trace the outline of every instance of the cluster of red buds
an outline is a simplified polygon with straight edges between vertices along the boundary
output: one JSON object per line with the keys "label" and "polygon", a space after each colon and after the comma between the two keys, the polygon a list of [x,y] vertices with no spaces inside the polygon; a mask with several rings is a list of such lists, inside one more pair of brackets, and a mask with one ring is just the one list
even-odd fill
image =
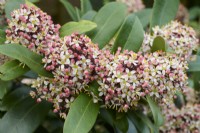
{"label": "cluster of red buds", "polygon": [[183,25],[180,23],[176,21],[171,21],[170,23],[162,27],[157,26],[153,28],[153,35],[147,34],[146,32],[141,51],[145,53],[150,52],[151,52],[151,48],[153,44],[153,40],[158,36],[160,36],[164,38],[166,42],[173,51],[179,56],[184,58],[188,60],[191,57],[193,50],[197,50],[197,49],[199,45],[199,40],[197,39],[195,31],[190,27],[186,26],[188,25]]}
{"label": "cluster of red buds", "polygon": [[60,25],[54,25],[51,19],[51,16],[48,15],[38,8],[34,6],[30,7],[26,5],[21,5],[21,9],[15,10],[11,13],[11,18],[8,22],[8,28],[6,31],[6,39],[7,39],[6,43],[19,43],[35,52],[39,54],[45,54],[45,49],[48,48],[49,41],[50,39],[55,38],[55,39],[59,38],[59,31]]}

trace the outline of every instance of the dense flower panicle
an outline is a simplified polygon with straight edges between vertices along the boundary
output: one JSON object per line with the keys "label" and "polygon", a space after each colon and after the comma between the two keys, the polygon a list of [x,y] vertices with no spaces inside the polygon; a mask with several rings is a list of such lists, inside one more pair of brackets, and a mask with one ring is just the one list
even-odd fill
{"label": "dense flower panicle", "polygon": [[62,40],[60,45],[48,55],[42,60],[44,61],[46,70],[51,71],[53,72],[54,76],[59,82],[63,83],[72,90],[76,92],[76,93],[79,92],[85,88],[89,82],[93,81],[97,77],[95,71],[95,57],[98,52],[98,47],[97,45],[92,43],[90,39],[91,38],[86,37],[88,36],[76,34],[72,34],[71,36],[67,36]]}
{"label": "dense flower panicle", "polygon": [[150,52],[151,46],[153,45],[153,41],[155,37],[160,36],[164,38],[166,42],[172,50],[174,50],[177,55],[186,58],[184,59],[189,59],[192,54],[192,51],[197,49],[198,47],[198,39],[196,38],[196,34],[194,30],[186,25],[182,25],[182,24],[176,21],[172,21],[172,22],[166,25],[161,28],[157,26],[153,28],[153,35],[147,34],[145,34],[145,36],[141,50],[141,51],[145,53]]}
{"label": "dense flower panicle", "polygon": [[187,105],[182,107],[180,110],[174,106],[172,106],[164,110],[163,114],[165,115],[165,121],[164,125],[160,128],[160,131],[164,133],[199,133],[200,131],[200,104],[187,104]]}
{"label": "dense flower panicle", "polygon": [[42,98],[44,100],[50,101],[49,102],[53,103],[54,109],[53,111],[56,113],[58,112],[59,113],[61,117],[65,118],[66,117],[66,113],[68,110],[70,106],[70,105],[74,100],[74,95],[75,95],[73,91],[65,85],[57,81],[55,80],[57,79],[53,79],[42,77],[38,77],[37,79],[33,81],[32,86],[32,87],[36,89],[36,91],[31,91],[31,93],[30,93],[33,98],[37,98],[37,102],[41,102]]}
{"label": "dense flower panicle", "polygon": [[8,28],[6,31],[6,39],[7,39],[6,43],[19,43],[35,52],[39,54],[43,54],[46,52],[44,51],[48,46],[49,40],[53,38],[55,38],[53,39],[59,38],[59,31],[60,25],[54,25],[51,19],[51,17],[38,8],[36,7],[29,7],[26,5],[21,5],[21,9],[15,10],[11,13],[11,20],[8,20]]}
{"label": "dense flower panicle", "polygon": [[145,8],[145,6],[142,1],[143,0],[116,0],[119,2],[125,3],[126,4],[128,8],[128,12],[130,13],[139,11]]}
{"label": "dense flower panicle", "polygon": [[153,53],[145,54],[144,57],[148,64],[145,68],[143,74],[142,81],[143,79],[145,83],[146,81],[146,87],[149,91],[149,95],[154,98],[160,103],[169,104],[173,102],[173,97],[175,94],[177,90],[182,91],[184,91],[187,86],[187,80],[188,78],[186,74],[186,69],[188,69],[187,64],[187,63],[183,58],[182,60],[178,57],[176,55],[164,53],[165,52],[155,52]]}
{"label": "dense flower panicle", "polygon": [[99,59],[98,63],[100,64],[96,69],[97,73],[100,77],[98,81],[100,85],[99,92],[99,96],[102,97],[106,107],[118,109],[116,110],[121,111],[126,111],[130,108],[137,106],[137,102],[141,99],[139,98],[149,95],[161,103],[168,104],[172,103],[174,96],[177,90],[183,91],[187,84],[187,77],[185,73],[185,69],[187,69],[186,62],[181,60],[175,55],[169,55],[165,53],[159,52],[148,54],[142,55],[139,53],[137,54],[133,52],[125,51],[120,54],[120,48],[117,53],[114,55],[109,54],[109,52],[106,52],[107,55],[103,54]]}
{"label": "dense flower panicle", "polygon": [[124,51],[124,52],[120,54],[120,48],[115,55],[111,55],[108,51],[101,55],[99,61],[100,66],[97,66],[96,70],[100,78],[99,78],[98,82],[100,85],[99,92],[99,96],[103,98],[102,99],[104,102],[106,107],[111,108],[117,109],[119,111],[126,111],[134,106],[137,106],[137,102],[139,101],[140,97],[145,95],[145,94],[142,90],[141,85],[139,81],[139,72],[143,69],[141,65],[142,60],[141,58],[141,62],[137,61],[140,59],[140,55],[133,52]]}

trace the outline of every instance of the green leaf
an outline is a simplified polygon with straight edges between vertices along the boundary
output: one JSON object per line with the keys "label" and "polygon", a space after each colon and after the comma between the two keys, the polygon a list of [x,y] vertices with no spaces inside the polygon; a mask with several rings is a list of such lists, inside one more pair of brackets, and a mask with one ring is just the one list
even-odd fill
{"label": "green leaf", "polygon": [[158,36],[154,39],[153,44],[151,48],[151,52],[161,51],[166,52],[167,46],[165,40],[160,36]]}
{"label": "green leaf", "polygon": [[200,82],[199,84],[200,78],[200,72],[198,71],[190,73],[193,75],[191,76],[194,82],[194,86],[195,90],[200,91]]}
{"label": "green leaf", "polygon": [[129,128],[128,129],[127,133],[138,133],[138,132],[134,124],[128,119]]}
{"label": "green leaf", "polygon": [[100,114],[103,119],[109,124],[112,126],[113,126],[115,117],[114,111],[113,110],[101,108],[100,110]]}
{"label": "green leaf", "polygon": [[25,4],[25,0],[8,0],[5,5],[5,13],[7,18],[10,19],[11,17],[11,12],[16,9],[19,9],[20,8],[20,4]]}
{"label": "green leaf", "polygon": [[38,74],[32,71],[30,71],[25,74],[24,75],[24,76],[29,78],[36,79],[38,76]]}
{"label": "green leaf", "polygon": [[90,0],[80,0],[81,2],[81,10],[82,14],[84,14],[89,11],[92,10],[93,10],[92,7],[91,2],[90,4]]}
{"label": "green leaf", "polygon": [[[183,105],[184,107],[185,103],[185,102],[183,94],[181,92],[177,91],[176,94],[176,99],[175,97],[174,102],[177,108],[181,109]],[[192,89],[194,88],[189,88]]]}
{"label": "green leaf", "polygon": [[140,21],[143,26],[143,28],[146,28],[147,26],[150,22],[151,17],[152,13],[152,9],[148,8],[147,8],[145,9],[144,9],[135,13],[134,14],[138,17]]}
{"label": "green leaf", "polygon": [[39,0],[28,0],[32,3],[40,2],[39,1]]}
{"label": "green leaf", "polygon": [[93,22],[86,20],[82,20],[78,22],[69,22],[62,26],[60,30],[60,36],[63,37],[67,35],[69,35],[75,32],[77,32],[81,34],[85,32],[89,31],[97,27],[97,25]]}
{"label": "green leaf", "polygon": [[189,14],[190,20],[193,20],[199,17],[200,19],[200,7],[196,6],[194,7],[193,7],[189,10]]}
{"label": "green leaf", "polygon": [[100,9],[96,16],[95,16],[93,21],[97,24],[97,28],[94,30],[88,33],[88,34],[91,38],[94,43],[98,43],[100,48],[102,48],[111,40],[118,30],[123,22],[125,17],[126,11],[126,7],[124,4],[117,2],[110,2]]}
{"label": "green leaf", "polygon": [[20,62],[16,60],[11,60],[13,61],[10,61],[6,63],[1,66],[0,67],[0,79],[6,81],[14,79],[24,74],[29,71],[29,68],[27,66],[23,66]]}
{"label": "green leaf", "polygon": [[99,105],[94,103],[92,98],[84,94],[80,94],[77,98],[72,104],[70,108],[69,112],[65,121],[64,128],[63,132],[66,133],[80,133],[81,130],[81,133],[88,133],[94,124],[98,114],[99,110]]}
{"label": "green leaf", "polygon": [[67,1],[69,0],[60,0],[60,1],[64,6],[72,19],[72,20],[77,21],[78,21],[78,19],[77,14],[75,8]]}
{"label": "green leaf", "polygon": [[81,19],[82,20],[93,20],[93,19],[97,13],[97,12],[92,10],[90,11],[89,11],[82,16]]}
{"label": "green leaf", "polygon": [[119,118],[117,118],[114,122],[115,127],[121,131],[121,132],[126,133],[127,133],[129,127],[128,120],[125,114],[123,114],[123,116]]}
{"label": "green leaf", "polygon": [[37,103],[30,97],[28,97],[20,101],[7,112],[1,120],[0,123],[0,132],[3,133],[3,132],[10,133],[32,133],[40,124],[43,120],[47,114],[51,107],[50,104],[49,104],[45,102]]}
{"label": "green leaf", "polygon": [[76,21],[80,21],[81,15],[81,13],[80,8],[79,10],[76,6],[75,8],[76,14],[78,20]]}
{"label": "green leaf", "polygon": [[13,91],[9,93],[4,96],[2,102],[2,107],[5,108],[3,109],[7,111],[8,110],[11,108],[21,100],[26,98],[30,96],[29,94],[30,90],[30,88],[25,86],[20,86],[22,87],[17,88]]}
{"label": "green leaf", "polygon": [[189,70],[188,68],[187,72],[198,72],[196,71],[200,72],[200,57],[198,54],[195,61],[190,61],[188,64]]}
{"label": "green leaf", "polygon": [[157,105],[148,95],[147,97],[147,101],[149,105],[153,115],[154,121],[157,126],[159,126],[163,125],[164,121],[164,117],[163,117],[159,107]]}
{"label": "green leaf", "polygon": [[5,45],[0,45],[0,53],[10,57],[16,59],[25,64],[32,70],[39,74],[43,76],[50,77],[52,76],[52,74],[48,72],[44,69],[44,65],[42,63],[42,56],[38,55],[37,54],[22,46],[18,44],[7,44]]}
{"label": "green leaf", "polygon": [[28,6],[33,7],[38,7],[36,5],[31,2],[29,1],[31,0],[25,0],[25,2]]}
{"label": "green leaf", "polygon": [[4,43],[6,40],[6,35],[4,30],[0,29],[0,43]]}
{"label": "green leaf", "polygon": [[5,38],[6,36],[6,34],[4,30],[2,29],[0,29],[0,36],[1,38]]}
{"label": "green leaf", "polygon": [[120,47],[124,50],[127,49],[136,52],[138,52],[142,44],[144,37],[144,33],[143,28],[138,18],[133,14],[128,16],[121,27],[118,35],[116,39],[115,43],[113,47],[112,52],[116,52],[118,48],[119,47]]}
{"label": "green leaf", "polygon": [[150,128],[151,130],[152,133],[154,132],[154,128],[153,125],[147,116],[146,116],[140,112],[139,111],[135,112],[137,111],[130,111],[132,112],[128,112],[128,117],[132,123],[136,126],[137,130],[141,133],[150,133]]}
{"label": "green leaf", "polygon": [[11,84],[10,82],[1,81],[0,79],[0,98],[1,100],[8,91],[9,91]]}
{"label": "green leaf", "polygon": [[176,14],[178,10],[179,2],[179,0],[155,0],[154,2],[152,16],[150,25],[151,29],[156,26],[162,26],[168,23],[175,18]]}
{"label": "green leaf", "polygon": [[89,87],[85,89],[89,90],[89,92],[93,92],[95,96],[98,96],[99,92],[98,90],[99,86],[98,82],[96,81],[91,82],[88,86],[89,86]]}

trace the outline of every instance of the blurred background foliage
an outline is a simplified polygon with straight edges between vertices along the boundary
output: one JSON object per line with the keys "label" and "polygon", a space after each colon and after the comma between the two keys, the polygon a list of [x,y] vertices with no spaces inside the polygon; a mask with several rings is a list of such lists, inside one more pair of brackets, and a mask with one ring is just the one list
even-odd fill
{"label": "blurred background foliage", "polygon": [[[62,25],[69,21],[71,21],[71,19],[65,8],[60,2],[59,0],[41,0],[35,4],[42,9],[42,10],[46,12],[50,15],[51,15],[55,23],[58,23]],[[199,7],[200,9],[200,0],[181,0],[181,3],[189,9],[189,10],[195,7]],[[105,3],[111,1],[115,1],[113,0],[90,0],[93,6],[94,10],[97,10],[101,8]],[[146,7],[152,7],[153,5],[153,1],[155,0],[143,0],[144,3]],[[67,0],[76,7],[80,7],[80,0]]]}

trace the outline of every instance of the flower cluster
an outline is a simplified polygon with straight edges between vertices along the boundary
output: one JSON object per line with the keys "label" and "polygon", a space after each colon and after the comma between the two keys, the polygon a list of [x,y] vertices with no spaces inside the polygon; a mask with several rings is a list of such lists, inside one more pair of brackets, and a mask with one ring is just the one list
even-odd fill
{"label": "flower cluster", "polygon": [[161,28],[158,26],[154,27],[153,30],[153,35],[147,34],[145,34],[145,39],[144,37],[143,45],[141,49],[141,51],[145,53],[150,52],[151,46],[153,45],[153,41],[155,37],[160,36],[164,38],[166,42],[169,46],[177,55],[185,58],[186,59],[190,58],[191,54],[192,56],[192,51],[197,49],[198,47],[198,39],[196,38],[196,34],[194,30],[186,25],[182,25],[182,24],[176,21],[172,21],[172,22],[166,25]]}
{"label": "flower cluster", "polygon": [[32,84],[32,87],[36,88],[36,91],[31,91],[31,93],[30,93],[33,98],[37,98],[37,102],[41,102],[42,99],[44,99],[48,101],[53,103],[54,109],[53,111],[56,113],[59,112],[60,116],[64,118],[66,117],[66,113],[68,110],[70,106],[70,105],[74,100],[74,95],[75,95],[73,91],[64,84],[63,84],[59,82],[55,80],[57,79],[53,79],[42,77],[40,77],[36,79],[38,80],[34,80]]}
{"label": "flower cluster", "polygon": [[156,53],[145,54],[144,56],[148,63],[148,65],[144,71],[144,75],[143,80],[149,84],[148,86],[150,90],[149,93],[150,96],[155,98],[159,103],[163,103],[168,104],[173,102],[173,97],[175,94],[177,90],[182,91],[184,91],[187,86],[187,80],[186,69],[188,69],[186,60],[182,60],[174,54],[170,54],[159,52],[154,52]]}
{"label": "flower cluster", "polygon": [[72,90],[76,92],[80,92],[87,84],[95,79],[96,79],[95,68],[95,57],[98,50],[98,46],[97,45],[92,43],[90,38],[84,35],[74,34],[70,35],[72,36],[65,36],[60,45],[50,54],[43,59],[43,61],[45,64],[45,68],[53,73],[55,78],[60,82],[63,83]]}
{"label": "flower cluster", "polygon": [[139,11],[145,8],[145,6],[142,1],[143,0],[116,0],[119,2],[125,3],[126,4],[128,8],[128,12],[130,12],[130,13]]}
{"label": "flower cluster", "polygon": [[11,20],[8,20],[8,28],[6,31],[6,39],[7,39],[6,43],[19,43],[26,47],[30,48],[33,51],[38,53],[39,54],[45,54],[45,49],[48,48],[49,40],[53,38],[57,39],[58,37],[59,39],[59,31],[60,25],[54,25],[51,19],[51,17],[38,8],[36,7],[30,7],[26,5],[21,5],[21,9],[15,10],[11,13]]}
{"label": "flower cluster", "polygon": [[96,71],[100,78],[99,78],[98,82],[100,85],[99,91],[99,95],[105,103],[106,107],[110,108],[114,108],[120,111],[126,111],[130,108],[137,106],[137,102],[141,99],[139,98],[149,95],[161,103],[167,104],[173,102],[173,97],[177,90],[183,91],[187,84],[187,77],[185,73],[185,69],[187,69],[187,65],[185,61],[180,60],[176,55],[168,55],[165,53],[160,52],[156,52],[151,54],[146,54],[142,55],[139,53],[137,54],[133,52],[125,51],[122,53],[120,53],[120,48],[117,53],[114,55],[109,54],[109,52],[99,57],[99,66],[97,65]]}
{"label": "flower cluster", "polygon": [[96,67],[96,70],[100,78],[99,77],[98,83],[100,84],[100,88],[98,89],[99,93],[99,96],[103,98],[102,99],[104,102],[106,107],[116,109],[120,111],[126,111],[130,108],[137,105],[138,100],[139,101],[140,97],[145,95],[145,92],[142,91],[142,87],[140,82],[139,80],[140,72],[143,71],[142,62],[143,64],[143,59],[140,55],[133,52],[124,51],[124,52],[120,54],[120,48],[115,55],[111,55],[108,50],[105,54],[99,56],[100,58],[98,62],[100,65]]}
{"label": "flower cluster", "polygon": [[192,105],[193,104],[188,104],[180,109],[180,110],[174,106],[167,108],[164,113],[165,117],[165,123],[160,129],[161,132],[166,133],[174,133],[178,132],[185,133],[199,133],[200,131],[200,104],[196,104]]}

